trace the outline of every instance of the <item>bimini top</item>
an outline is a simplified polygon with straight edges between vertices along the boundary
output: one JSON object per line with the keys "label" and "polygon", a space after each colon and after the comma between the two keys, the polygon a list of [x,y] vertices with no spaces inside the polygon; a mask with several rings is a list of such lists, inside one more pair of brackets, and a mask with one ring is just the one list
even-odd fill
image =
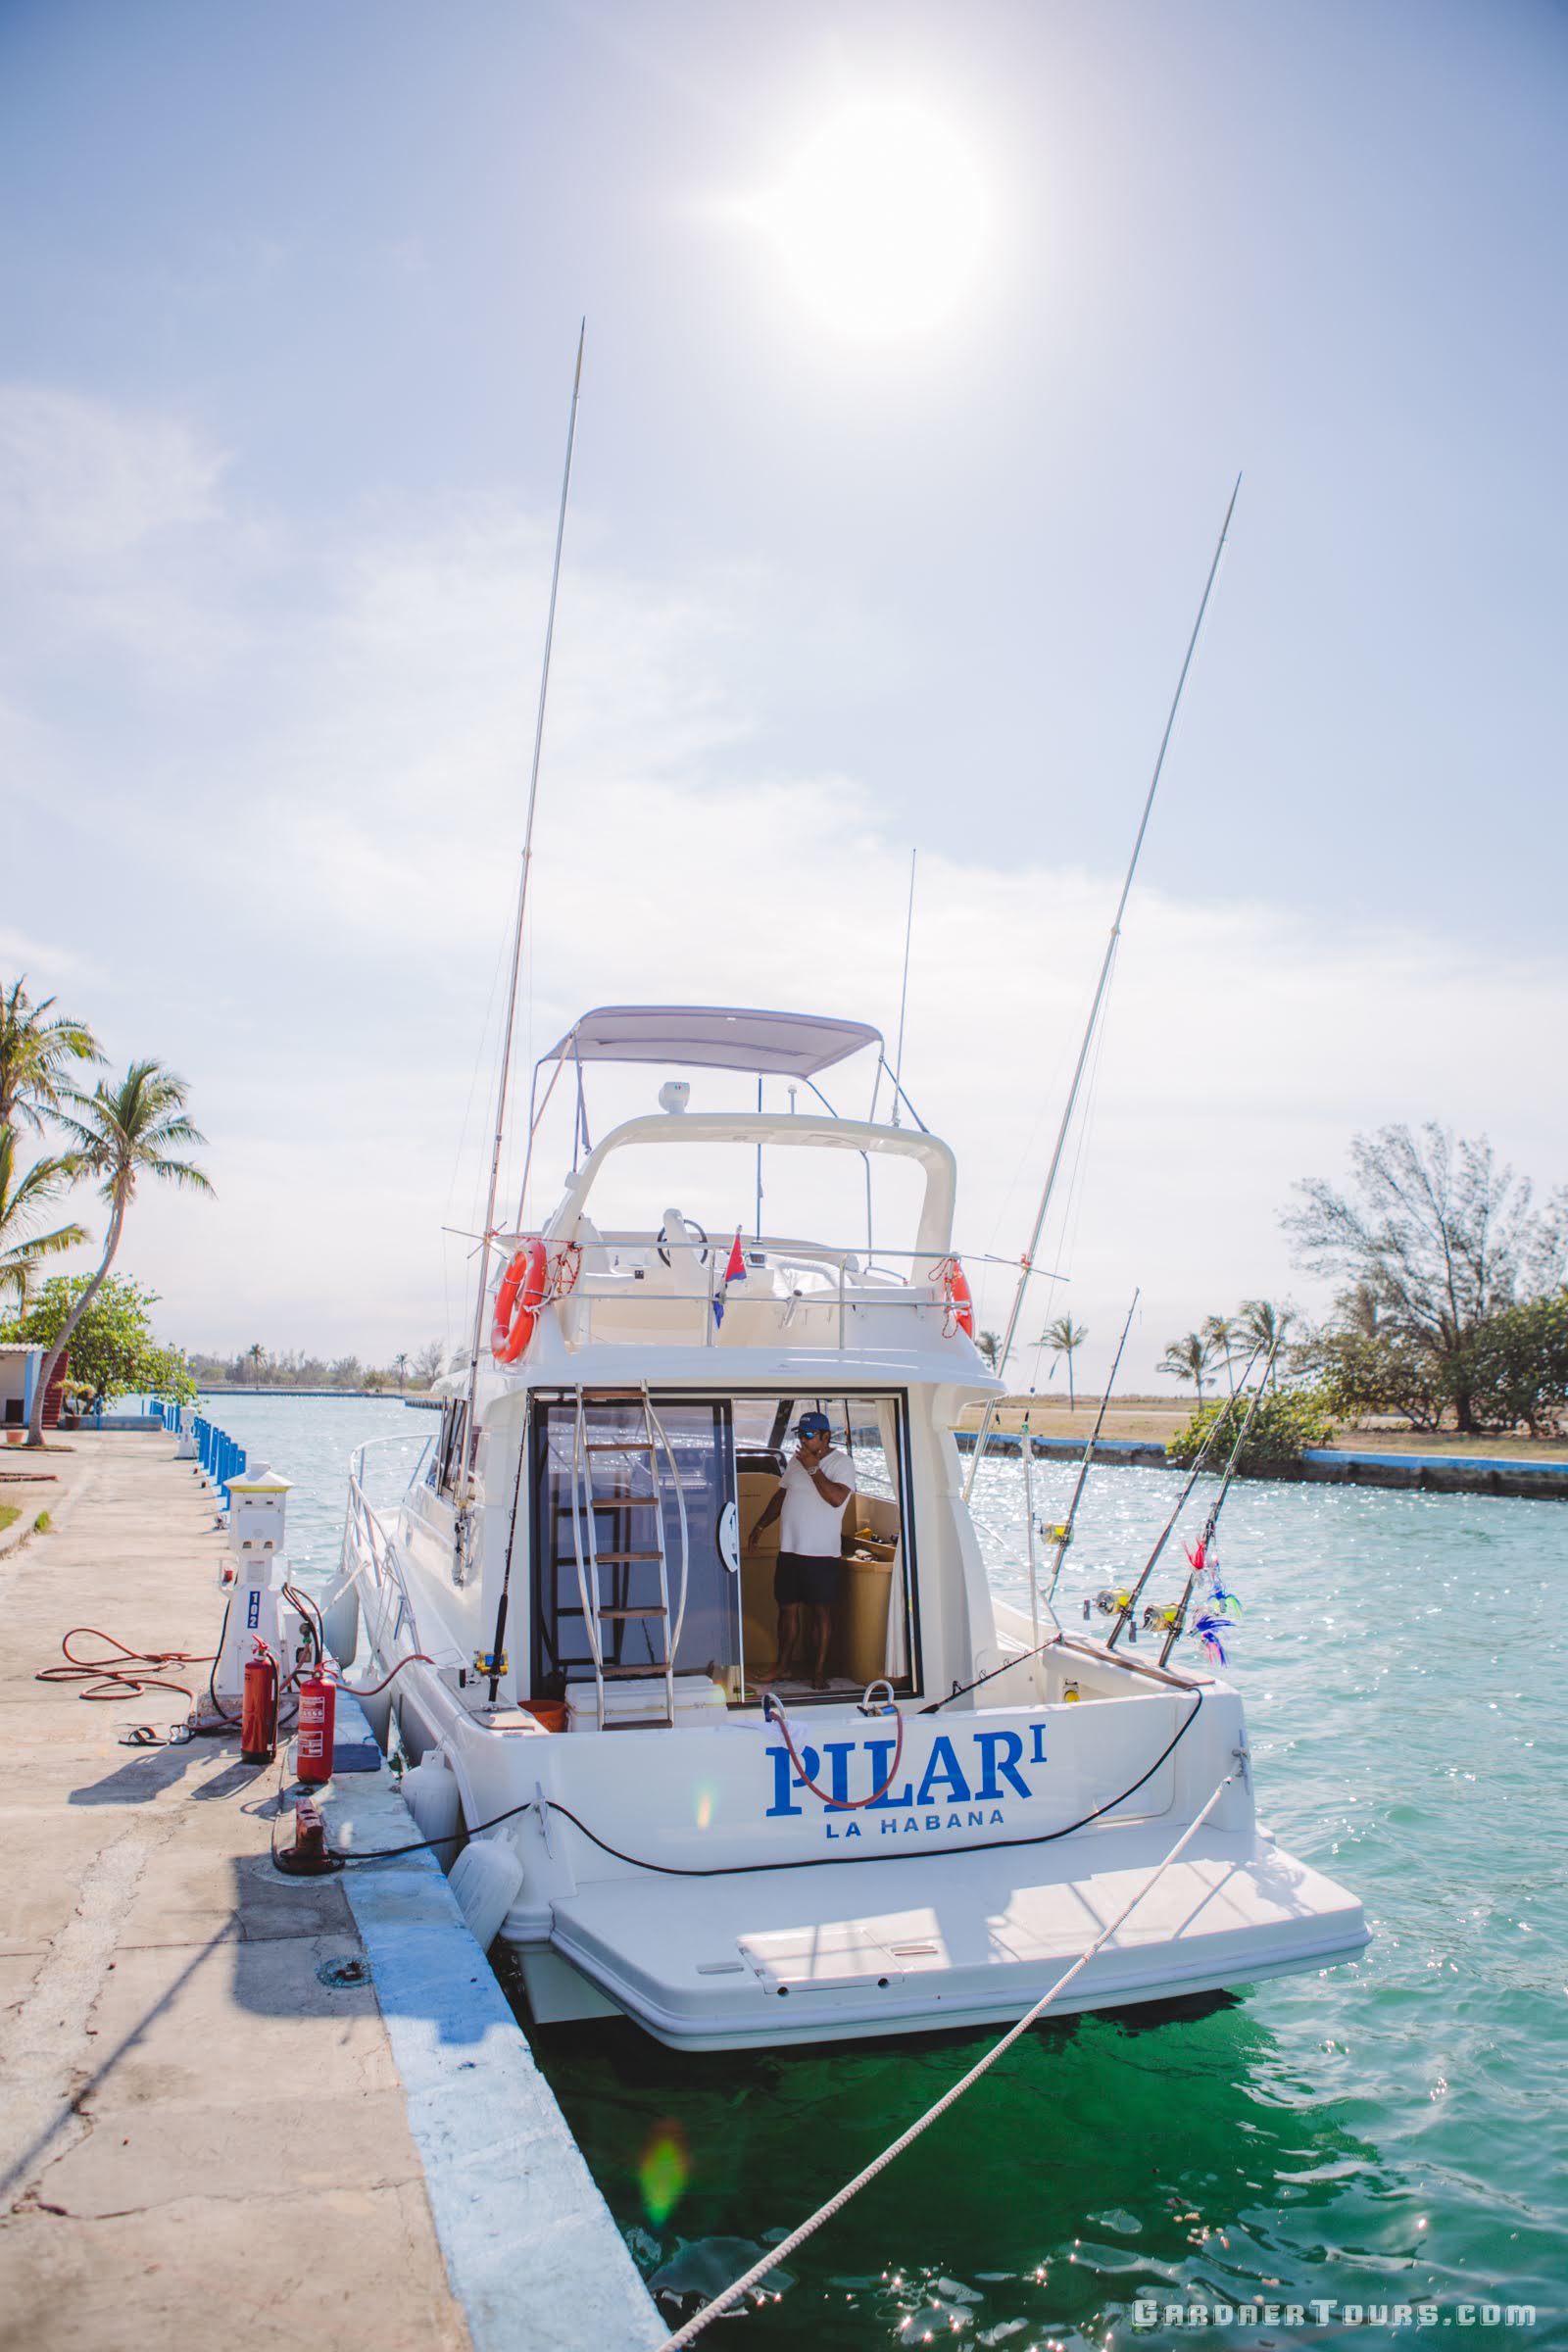
{"label": "bimini top", "polygon": [[541,1060],[674,1063],[808,1079],[870,1044],[882,1048],[881,1032],[867,1024],[800,1013],[702,1006],[606,1006],[587,1012]]}

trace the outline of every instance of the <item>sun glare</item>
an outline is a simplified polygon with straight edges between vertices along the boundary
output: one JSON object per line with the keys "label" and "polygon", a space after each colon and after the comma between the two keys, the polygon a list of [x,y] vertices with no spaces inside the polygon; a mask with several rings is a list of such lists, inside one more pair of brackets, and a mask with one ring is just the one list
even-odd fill
{"label": "sun glare", "polygon": [[940,117],[913,102],[858,103],[832,118],[797,154],[757,210],[805,304],[822,323],[849,337],[875,342],[923,333],[949,319],[972,282],[989,236],[989,207],[984,182],[967,148]]}

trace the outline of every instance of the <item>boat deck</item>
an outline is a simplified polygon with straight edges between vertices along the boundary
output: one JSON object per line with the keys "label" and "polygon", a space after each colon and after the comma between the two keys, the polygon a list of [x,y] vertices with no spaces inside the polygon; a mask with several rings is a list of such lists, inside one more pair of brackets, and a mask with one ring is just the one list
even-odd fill
{"label": "boat deck", "polygon": [[[725,2048],[1013,2022],[1132,1899],[1168,1851],[1180,1825],[1145,1822],[1061,1841],[787,1870],[599,1883],[556,1903],[552,1944],[653,2034],[677,2047]],[[1360,1904],[1352,1895],[1258,1835],[1208,1828],[1163,1876],[1061,2000],[1061,2014],[1195,1993],[1355,1956],[1369,1939]]]}

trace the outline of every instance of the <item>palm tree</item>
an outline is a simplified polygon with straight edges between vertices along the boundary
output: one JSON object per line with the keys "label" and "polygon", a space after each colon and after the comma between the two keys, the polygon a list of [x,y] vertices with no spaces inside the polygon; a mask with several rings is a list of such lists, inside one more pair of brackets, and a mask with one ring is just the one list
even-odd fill
{"label": "palm tree", "polygon": [[1222,1359],[1231,1395],[1234,1398],[1236,1391],[1234,1361],[1238,1326],[1235,1319],[1212,1314],[1204,1318],[1202,1333],[1210,1344],[1212,1355]]}
{"label": "palm tree", "polygon": [[72,1092],[80,1116],[54,1113],[71,1138],[70,1158],[76,1172],[100,1176],[100,1195],[111,1206],[100,1261],[41,1365],[28,1432],[28,1446],[41,1446],[44,1399],[56,1362],[69,1346],[73,1332],[108,1275],[122,1237],[125,1216],[142,1174],[209,1195],[213,1190],[207,1175],[181,1153],[206,1140],[185,1114],[186,1084],[154,1059],[132,1063],[117,1087],[100,1081],[91,1096]]}
{"label": "palm tree", "polygon": [[253,1344],[246,1352],[246,1359],[252,1365],[252,1377],[255,1385],[260,1385],[268,1358],[265,1347],[259,1342]]}
{"label": "palm tree", "polygon": [[1002,1343],[1000,1335],[993,1331],[982,1331],[976,1338],[975,1345],[978,1352],[993,1374],[998,1371]]}
{"label": "palm tree", "polygon": [[44,1157],[19,1177],[15,1175],[16,1131],[0,1125],[0,1298],[11,1293],[19,1314],[25,1309],[31,1277],[41,1259],[84,1243],[88,1238],[83,1228],[74,1223],[43,1233],[33,1231],[43,1211],[74,1179],[75,1171],[70,1158]]}
{"label": "palm tree", "polygon": [[407,1371],[409,1360],[407,1352],[403,1351],[394,1356],[393,1363],[400,1391],[407,1386]]}
{"label": "palm tree", "polygon": [[1259,1351],[1270,1366],[1270,1385],[1277,1388],[1280,1356],[1285,1336],[1298,1320],[1295,1311],[1288,1306],[1277,1307],[1265,1298],[1243,1301],[1238,1320],[1242,1338]]}
{"label": "palm tree", "polygon": [[1065,1356],[1069,1393],[1069,1413],[1075,1408],[1073,1358],[1075,1351],[1089,1336],[1086,1327],[1075,1325],[1070,1314],[1063,1314],[1048,1327],[1039,1345],[1051,1348],[1056,1354]]}
{"label": "palm tree", "polygon": [[1211,1365],[1213,1349],[1211,1340],[1205,1331],[1195,1331],[1168,1346],[1158,1369],[1186,1381],[1191,1380],[1196,1386],[1200,1406],[1202,1401],[1204,1376]]}
{"label": "palm tree", "polygon": [[24,1125],[41,1132],[44,1116],[56,1113],[62,1097],[74,1091],[63,1083],[66,1070],[74,1060],[102,1061],[104,1057],[91,1031],[84,1024],[67,1016],[45,1019],[57,1000],[51,997],[34,1005],[26,995],[24,975],[0,994],[0,1128],[12,1130]]}

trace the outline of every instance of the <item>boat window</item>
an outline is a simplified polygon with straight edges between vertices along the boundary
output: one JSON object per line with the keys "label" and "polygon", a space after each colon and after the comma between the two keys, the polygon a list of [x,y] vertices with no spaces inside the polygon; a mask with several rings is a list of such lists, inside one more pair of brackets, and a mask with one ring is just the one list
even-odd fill
{"label": "boat window", "polygon": [[441,1423],[427,1478],[430,1485],[439,1491],[450,1492],[457,1484],[462,1465],[464,1440],[467,1419],[466,1398],[447,1398],[443,1403]]}
{"label": "boat window", "polygon": [[[907,1488],[907,1421],[902,1396],[822,1394],[653,1395],[649,1412],[639,1392],[537,1399],[532,1417],[533,1584],[531,1689],[534,1697],[560,1699],[594,1681],[593,1618],[607,1688],[637,1685],[647,1693],[649,1717],[664,1709],[662,1667],[672,1638],[674,1673],[719,1684],[730,1705],[750,1705],[778,1679],[780,1609],[776,1589],[780,1519],[759,1528],[797,1446],[796,1426],[803,1411],[822,1410],[855,1467],[855,1491],[842,1510],[831,1597],[825,1694],[839,1700],[885,1677],[906,1695],[919,1688],[912,1536],[903,1501]],[[778,1682],[805,1704],[823,1694],[807,1676]],[[622,1690],[615,1708],[628,1721],[636,1702]]]}
{"label": "boat window", "polygon": [[[729,1400],[654,1397],[651,1415],[637,1394],[615,1397],[540,1403],[534,1415],[534,1590],[532,1682],[534,1696],[564,1698],[571,1686],[594,1684],[593,1618],[607,1687],[642,1686],[653,1714],[664,1705],[663,1663],[670,1653],[677,1676],[705,1675],[736,1702],[744,1687],[739,1582],[734,1563],[735,1456]],[[622,1712],[635,1703],[621,1694]]]}
{"label": "boat window", "polygon": [[[796,1447],[795,1428],[803,1411],[821,1410],[830,1422],[834,1446],[848,1452],[855,1470],[855,1492],[843,1510],[826,1668],[827,1694],[839,1700],[885,1676],[903,1693],[916,1689],[918,1646],[915,1628],[912,1537],[902,1500],[906,1489],[906,1416],[900,1396],[738,1395],[734,1406],[745,1659],[752,1693],[773,1682],[779,1658],[780,1613],[775,1588],[781,1522],[758,1528]],[[806,1676],[779,1684],[804,1701],[819,1695]]]}

